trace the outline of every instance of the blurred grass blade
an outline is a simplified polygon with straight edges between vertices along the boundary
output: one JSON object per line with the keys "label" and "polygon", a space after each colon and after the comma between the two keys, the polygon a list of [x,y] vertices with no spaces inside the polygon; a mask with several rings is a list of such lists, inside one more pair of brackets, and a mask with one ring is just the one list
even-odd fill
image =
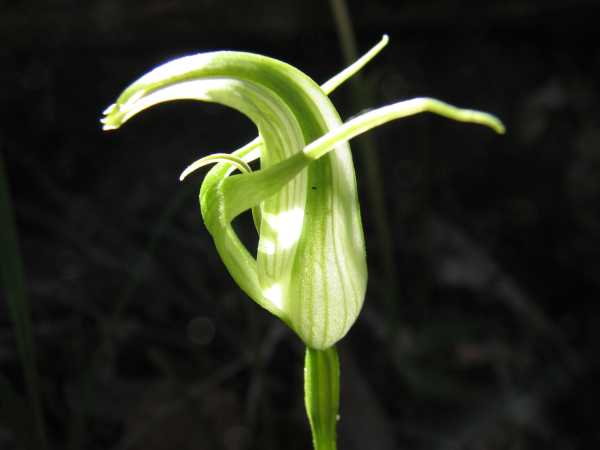
{"label": "blurred grass blade", "polygon": [[[13,323],[18,351],[24,375],[28,395],[31,406],[32,421],[35,425],[32,433],[36,435],[36,449],[45,450],[47,446],[45,427],[42,411],[39,385],[31,319],[31,313],[26,293],[22,262],[20,254],[15,218],[11,204],[8,182],[2,154],[0,152],[0,231],[0,267],[2,284],[5,294],[11,319]],[[8,384],[3,384],[4,388],[9,389]]]}

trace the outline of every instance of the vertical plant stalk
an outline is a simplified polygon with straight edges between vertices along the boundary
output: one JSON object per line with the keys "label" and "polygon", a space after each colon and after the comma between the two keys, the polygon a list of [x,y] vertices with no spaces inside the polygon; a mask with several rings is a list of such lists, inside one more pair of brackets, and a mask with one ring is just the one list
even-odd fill
{"label": "vertical plant stalk", "polygon": [[[373,224],[376,244],[382,263],[382,278],[386,287],[387,307],[391,323],[394,319],[397,303],[398,287],[396,281],[396,266],[393,251],[394,247],[389,224],[389,219],[385,203],[385,198],[379,157],[374,140],[370,135],[364,135],[355,140],[354,146],[358,148],[358,155],[365,169],[366,177],[367,192],[371,213],[374,219]],[[355,35],[347,5],[345,0],[329,0],[345,64],[348,64],[356,59],[358,54]],[[353,103],[357,105],[371,105],[370,96],[358,73],[354,78],[349,81]]]}
{"label": "vertical plant stalk", "polygon": [[307,347],[305,361],[305,405],[312,433],[314,450],[336,450],[336,428],[338,419],[340,386],[339,382],[340,374],[339,361],[336,346],[323,350],[317,350]]}
{"label": "vertical plant stalk", "polygon": [[32,422],[35,428],[37,449],[43,450],[47,449],[47,444],[45,426],[42,409],[34,342],[30,307],[26,293],[23,266],[18,241],[16,222],[11,203],[9,187],[3,157],[0,151],[0,231],[0,260],[1,278],[8,305],[9,313],[14,326],[16,342],[20,360],[23,371],[28,396],[31,407]]}

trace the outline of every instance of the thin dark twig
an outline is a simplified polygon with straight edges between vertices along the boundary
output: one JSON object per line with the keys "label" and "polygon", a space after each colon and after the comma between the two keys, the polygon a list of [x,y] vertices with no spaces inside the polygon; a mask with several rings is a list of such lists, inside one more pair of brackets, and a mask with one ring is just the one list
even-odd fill
{"label": "thin dark twig", "polygon": [[[361,161],[365,169],[368,200],[374,223],[376,243],[382,263],[382,277],[387,288],[387,296],[388,316],[393,324],[397,306],[399,290],[396,280],[396,265],[393,253],[393,243],[385,201],[384,189],[382,181],[381,166],[375,142],[371,135],[365,134],[354,140],[354,146],[358,148]],[[345,0],[329,0],[345,64],[349,65],[358,58],[356,39],[347,5]],[[370,94],[362,80],[359,73],[349,81],[353,102],[358,108],[363,108],[370,103]]]}

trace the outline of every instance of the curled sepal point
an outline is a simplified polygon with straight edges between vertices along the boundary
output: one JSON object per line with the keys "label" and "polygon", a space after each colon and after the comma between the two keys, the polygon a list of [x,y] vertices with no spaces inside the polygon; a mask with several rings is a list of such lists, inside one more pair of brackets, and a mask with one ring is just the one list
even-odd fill
{"label": "curled sepal point", "polygon": [[[242,173],[247,174],[252,172],[252,170],[248,163],[241,158],[233,154],[221,153],[215,153],[202,158],[189,165],[180,175],[179,180],[182,181],[191,173],[201,168],[210,164],[222,163],[231,164]],[[260,230],[260,224],[262,220],[262,214],[258,205],[252,207],[253,222],[258,233]],[[228,172],[225,177],[229,175]]]}
{"label": "curled sepal point", "polygon": [[248,164],[242,159],[234,155],[225,153],[215,153],[202,158],[189,165],[180,175],[179,180],[182,181],[189,175],[195,171],[207,165],[221,162],[233,164],[241,173],[249,173],[253,171]]}

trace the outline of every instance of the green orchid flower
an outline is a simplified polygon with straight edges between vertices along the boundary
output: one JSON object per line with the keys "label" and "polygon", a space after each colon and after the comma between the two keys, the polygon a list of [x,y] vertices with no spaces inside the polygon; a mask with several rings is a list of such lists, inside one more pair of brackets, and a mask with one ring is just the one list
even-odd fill
{"label": "green orchid flower", "polygon": [[[353,163],[347,140],[388,121],[425,111],[431,111],[454,119],[485,124],[502,133],[503,128],[498,120],[485,113],[458,109],[433,99],[421,98],[397,103],[368,112],[344,124],[327,96],[331,91],[360,68],[388,42],[385,36],[378,45],[348,70],[320,87],[306,75],[294,67],[264,56],[231,51],[199,54],[174,60],[155,69],[129,86],[112,106],[105,111],[104,129],[116,129],[140,111],[158,103],[178,99],[193,99],[224,104],[248,116],[258,126],[259,138],[230,155],[218,154],[200,160],[185,171],[182,176],[209,162],[219,162],[207,175],[202,185],[200,199],[202,216],[222,259],[234,280],[253,300],[289,325],[310,348],[327,349],[342,338],[356,320],[363,303],[367,279],[365,249]],[[253,209],[259,237],[257,256],[253,257],[238,238],[230,222],[246,210]],[[247,163],[260,158],[260,170],[253,173]],[[232,175],[234,169],[240,169],[242,174]]]}
{"label": "green orchid flower", "polygon": [[[335,428],[338,400],[338,364],[334,346],[348,331],[357,319],[363,304],[367,282],[366,256],[354,168],[348,141],[358,135],[392,120],[423,112],[431,112],[456,120],[486,125],[502,134],[505,129],[498,119],[486,113],[458,108],[431,98],[418,98],[385,106],[360,115],[344,123],[328,97],[333,90],[358,71],[388,43],[386,35],[380,42],[354,64],[321,86],[299,70],[278,60],[256,54],[228,51],[203,53],[174,60],[158,67],[131,84],[105,112],[104,129],[116,129],[142,110],[159,103],[179,99],[192,99],[223,104],[245,114],[258,128],[258,138],[233,153],[217,153],[201,159],[186,169],[181,178],[206,164],[217,163],[206,175],[200,190],[200,204],[203,220],[227,269],[240,288],[257,303],[287,324],[307,345],[306,372],[307,407],[316,449],[335,448]],[[231,225],[233,219],[247,210],[252,211],[259,238],[256,256],[242,244]],[[261,168],[253,172],[248,164],[258,159]]]}

